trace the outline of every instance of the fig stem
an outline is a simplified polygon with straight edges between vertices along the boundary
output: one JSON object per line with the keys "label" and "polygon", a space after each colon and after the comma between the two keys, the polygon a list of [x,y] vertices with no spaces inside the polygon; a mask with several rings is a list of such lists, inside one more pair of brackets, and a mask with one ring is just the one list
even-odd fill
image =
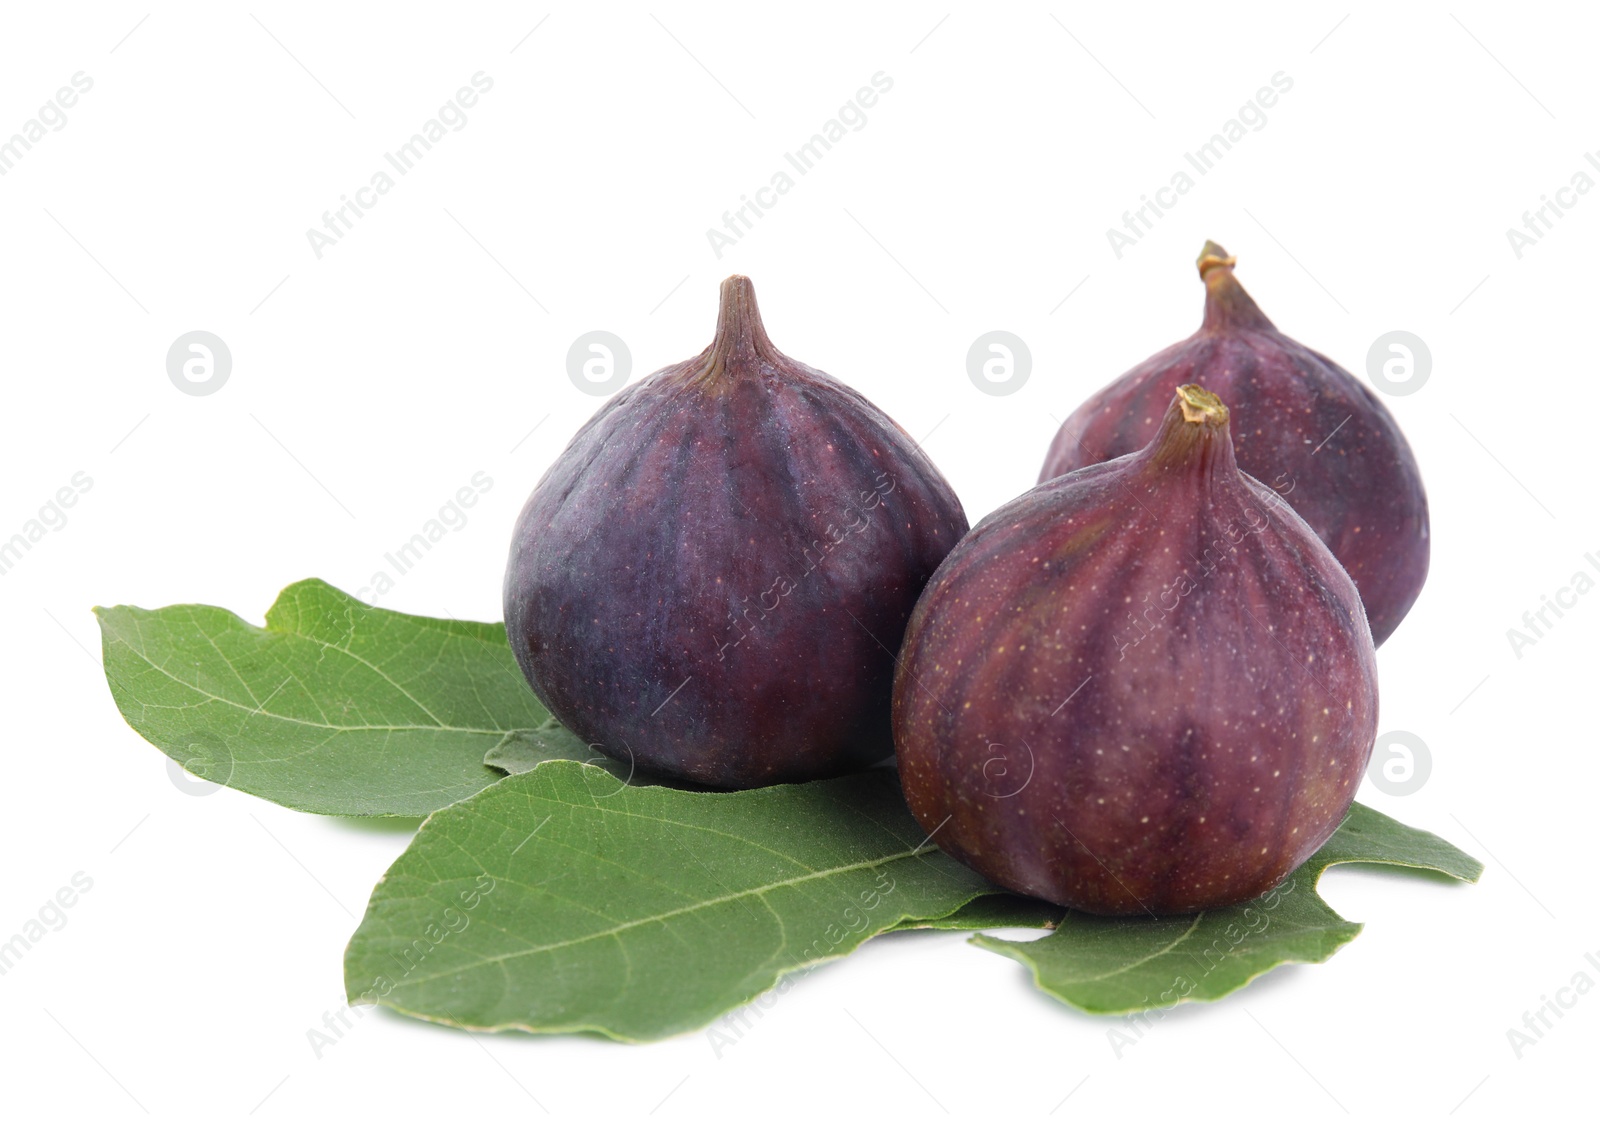
{"label": "fig stem", "polygon": [[1207,291],[1202,332],[1220,332],[1226,330],[1273,330],[1274,326],[1234,276],[1237,259],[1215,242],[1207,240],[1197,260],[1198,271]]}
{"label": "fig stem", "polygon": [[744,275],[731,275],[723,281],[720,288],[718,322],[715,337],[707,352],[703,368],[704,376],[709,379],[720,375],[731,367],[734,358],[776,360],[782,357],[773,346],[764,329],[751,280]]}
{"label": "fig stem", "polygon": [[1219,426],[1226,425],[1230,418],[1228,409],[1218,397],[1197,384],[1187,384],[1179,387],[1176,392],[1176,399],[1186,422]]}
{"label": "fig stem", "polygon": [[1201,278],[1204,279],[1208,271],[1216,266],[1232,267],[1236,265],[1236,257],[1228,255],[1224,248],[1213,241],[1208,240],[1205,244],[1200,255],[1197,260],[1197,265]]}
{"label": "fig stem", "polygon": [[1230,412],[1219,397],[1198,385],[1186,384],[1178,388],[1155,437],[1144,452],[1150,466],[1165,470],[1195,467],[1206,477],[1237,472],[1229,427]]}

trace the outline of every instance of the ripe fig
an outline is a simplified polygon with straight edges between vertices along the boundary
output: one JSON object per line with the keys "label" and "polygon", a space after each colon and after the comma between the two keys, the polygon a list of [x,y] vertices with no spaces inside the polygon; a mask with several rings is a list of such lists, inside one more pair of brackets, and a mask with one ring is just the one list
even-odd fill
{"label": "ripe fig", "polygon": [[723,282],[715,341],[698,357],[662,369],[618,393],[587,422],[535,488],[516,524],[504,586],[505,621],[511,647],[532,688],[559,721],[591,746],[648,772],[730,789],[819,778],[890,756],[889,706],[895,653],[920,590],[968,526],[962,507],[946,481],[911,437],[870,402],[832,377],[780,354],[763,329],[750,279],[734,275]]}
{"label": "ripe fig", "polygon": [[912,813],[940,847],[1004,887],[1097,914],[1192,912],[1238,902],[1272,889],[1332,835],[1353,799],[1374,742],[1378,703],[1375,654],[1357,589],[1327,548],[1278,495],[1237,468],[1224,404],[1197,385],[1179,387],[1151,444],[1137,452],[1042,483],[980,522],[941,565],[916,607],[901,652],[895,684],[894,725],[902,785]]}
{"label": "ripe fig", "polygon": [[1152,356],[1092,396],[1064,422],[1049,451],[1039,481],[1140,449],[1153,438],[1177,386],[1193,381],[1222,397],[1234,414],[1238,464],[1246,472],[1282,493],[1340,561],[1361,592],[1375,645],[1385,641],[1412,607],[1426,579],[1430,557],[1428,507],[1419,469],[1398,424],[1372,391],[1330,360],[1278,331],[1235,278],[1234,261],[1218,244],[1207,242],[1197,262],[1207,291],[1202,325],[1194,335]]}

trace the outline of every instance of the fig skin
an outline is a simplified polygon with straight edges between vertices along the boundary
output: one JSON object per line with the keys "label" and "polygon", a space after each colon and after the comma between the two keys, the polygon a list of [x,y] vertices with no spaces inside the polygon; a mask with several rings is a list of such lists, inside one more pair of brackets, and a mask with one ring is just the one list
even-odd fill
{"label": "fig skin", "polygon": [[1411,608],[1425,583],[1430,555],[1428,505],[1417,463],[1397,423],[1375,394],[1336,363],[1278,331],[1234,276],[1234,259],[1215,243],[1207,242],[1197,263],[1207,291],[1203,324],[1193,336],[1154,355],[1093,395],[1066,420],[1050,447],[1039,481],[1140,449],[1151,440],[1178,385],[1197,382],[1220,397],[1233,411],[1238,463],[1243,470],[1282,493],[1337,557],[1361,591],[1375,645],[1385,642]]}
{"label": "fig skin", "polygon": [[1222,403],[1199,387],[1178,390],[1152,443],[1136,453],[1047,481],[987,517],[952,551],[924,592],[907,630],[895,682],[894,729],[903,789],[914,817],[940,847],[1001,886],[1075,909],[1105,915],[1186,913],[1237,903],[1273,889],[1331,835],[1349,809],[1375,740],[1378,702],[1375,652],[1356,587],[1323,543],[1274,491],[1238,471]]}
{"label": "fig skin", "polygon": [[646,772],[728,789],[819,778],[884,760],[892,753],[889,718],[894,656],[920,590],[969,525],[954,491],[907,433],[859,394],[828,375],[778,353],[763,330],[750,279],[734,275],[723,283],[716,339],[703,353],[622,390],[587,422],[533,491],[516,525],[504,587],[505,620],[511,647],[535,693],[560,722],[598,750]]}

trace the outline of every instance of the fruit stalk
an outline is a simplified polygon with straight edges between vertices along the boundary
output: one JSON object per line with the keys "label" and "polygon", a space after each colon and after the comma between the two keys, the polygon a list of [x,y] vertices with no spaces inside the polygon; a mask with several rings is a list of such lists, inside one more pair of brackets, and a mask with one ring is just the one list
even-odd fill
{"label": "fruit stalk", "polygon": [[693,379],[710,385],[747,364],[759,361],[776,362],[786,359],[772,344],[764,328],[751,279],[742,275],[731,275],[720,285],[717,327],[712,343],[701,356],[703,366]]}
{"label": "fruit stalk", "polygon": [[1216,243],[1208,240],[1197,262],[1200,276],[1206,287],[1206,299],[1201,332],[1214,334],[1243,330],[1272,331],[1275,327],[1236,278],[1235,267],[1237,260]]}
{"label": "fruit stalk", "polygon": [[1151,466],[1164,469],[1192,467],[1202,477],[1237,475],[1234,451],[1228,429],[1229,411],[1219,398],[1197,385],[1180,385],[1145,458]]}

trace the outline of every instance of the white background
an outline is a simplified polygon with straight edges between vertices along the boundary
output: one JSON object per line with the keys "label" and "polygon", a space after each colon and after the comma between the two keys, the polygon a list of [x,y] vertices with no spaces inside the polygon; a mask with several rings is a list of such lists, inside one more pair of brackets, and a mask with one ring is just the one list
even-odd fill
{"label": "white background", "polygon": [[[1594,706],[1600,595],[1590,594],[1519,658],[1505,634],[1600,552],[1593,488],[1596,192],[1518,259],[1504,234],[1600,150],[1593,86],[1594,15],[1575,6],[984,6],[497,6],[428,14],[269,1],[258,6],[9,5],[0,32],[0,137],[18,128],[79,70],[94,80],[67,118],[0,178],[0,305],[5,405],[0,540],[82,470],[94,486],[0,583],[6,733],[0,932],[9,936],[80,870],[94,887],[0,982],[0,1102],[17,1114],[121,1121],[479,1121],[655,1117],[683,1122],[1154,1118],[1217,1123],[1364,1118],[1496,1123],[1547,1113],[1588,1093],[1600,1027],[1600,991],[1586,996],[1519,1060],[1505,1035],[1600,950],[1592,851],[1597,769]],[[573,386],[564,359],[579,333],[604,328],[628,342],[637,378],[708,343],[720,278],[750,273],[778,347],[855,385],[925,443],[976,519],[1031,485],[1057,423],[1089,392],[1198,325],[1202,293],[1191,264],[1206,237],[1239,256],[1241,278],[1280,327],[1365,377],[1368,346],[1397,327],[1429,343],[1434,370],[1417,394],[1386,399],[1416,449],[1433,506],[1433,574],[1410,617],[1380,653],[1383,729],[1413,732],[1432,750],[1431,777],[1406,798],[1363,787],[1362,801],[1457,842],[1489,865],[1477,888],[1375,871],[1332,871],[1322,892],[1366,932],[1325,966],[1283,968],[1219,1004],[1179,1008],[1119,1057],[1108,1035],[1126,1024],[1083,1016],[1032,991],[1020,966],[947,935],[895,936],[806,978],[719,1059],[702,1033],[640,1048],[575,1037],[472,1037],[374,1010],[318,1059],[306,1034],[341,1004],[341,952],[372,886],[412,831],[299,814],[229,791],[196,798],[173,785],[165,758],[122,723],[100,672],[92,604],[214,602],[257,621],[281,586],[310,575],[356,591],[477,470],[494,482],[471,516],[380,602],[403,611],[496,620],[509,527],[534,481],[600,401]],[[320,260],[305,236],[479,70],[494,90]],[[893,91],[720,260],[705,236],[879,70]],[[1278,71],[1294,86],[1242,142],[1119,260],[1105,236]],[[986,396],[966,376],[967,347],[997,327],[1029,342],[1035,369],[1016,395]],[[228,342],[234,370],[216,395],[184,395],[164,369],[169,344],[198,328]]]}

